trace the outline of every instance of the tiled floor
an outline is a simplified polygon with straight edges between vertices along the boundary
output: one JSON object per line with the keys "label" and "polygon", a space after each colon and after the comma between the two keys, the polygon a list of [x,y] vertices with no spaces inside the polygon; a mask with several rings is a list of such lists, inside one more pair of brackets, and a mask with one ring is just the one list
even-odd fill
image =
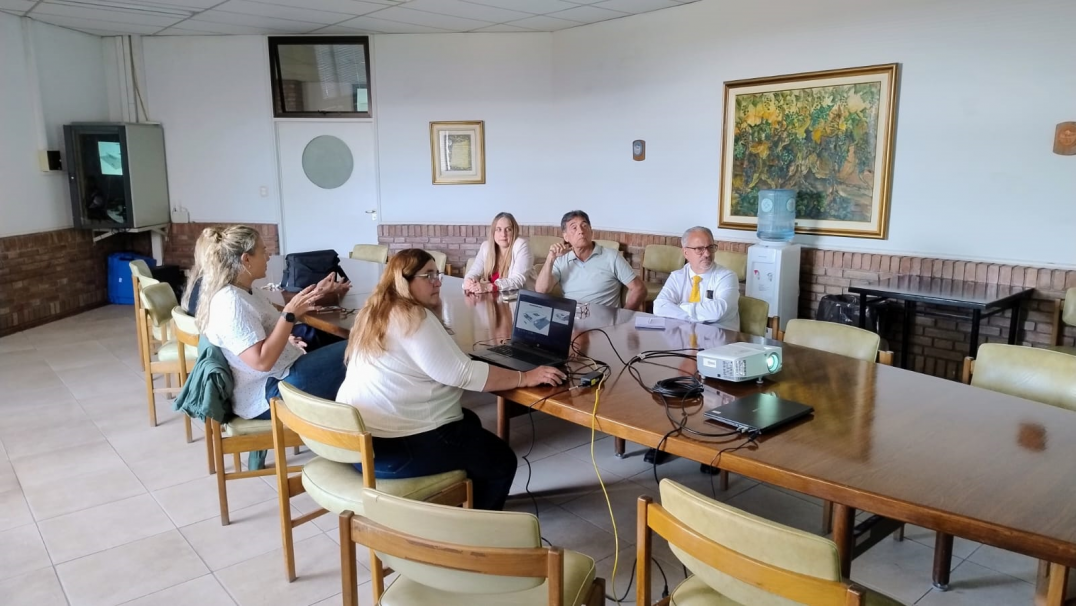
{"label": "tiled floor", "polygon": [[[0,339],[0,381],[4,394],[0,407],[0,603],[15,605],[267,605],[298,606],[341,603],[335,518],[326,515],[296,532],[297,582],[284,581],[273,478],[253,478],[229,483],[232,525],[219,525],[215,480],[206,473],[203,435],[186,445],[180,420],[164,400],[157,405],[161,426],[149,428],[130,307],[110,306]],[[950,592],[931,590],[932,532],[911,527],[904,542],[885,540],[853,563],[853,579],[908,603],[931,606],[1031,604],[1036,564],[1032,559],[957,539]],[[616,545],[608,512],[590,461],[590,430],[538,415],[534,420],[530,491],[535,494],[544,536],[553,543],[592,555],[610,586]],[[616,591],[623,595],[634,560],[635,499],[656,491],[652,467],[642,462],[642,449],[629,446],[630,456],[623,460],[612,457],[612,440],[599,437],[593,450],[609,493],[620,539]],[[822,509],[817,500],[734,476],[729,491],[717,495],[737,507],[817,533]],[[677,459],[658,467],[659,476],[673,478],[710,495],[710,478],[699,473],[696,463]],[[509,508],[533,512],[534,504],[524,493],[528,467],[521,461]],[[657,560],[672,585],[685,575],[667,546],[657,546]],[[512,445],[520,454],[530,448],[532,427],[521,418],[513,426]],[[467,401],[491,428],[495,415],[491,397],[476,394]],[[656,598],[661,589],[661,574],[654,565]],[[370,603],[369,584],[360,587],[360,597]],[[295,503],[302,512],[311,503],[301,497]]]}

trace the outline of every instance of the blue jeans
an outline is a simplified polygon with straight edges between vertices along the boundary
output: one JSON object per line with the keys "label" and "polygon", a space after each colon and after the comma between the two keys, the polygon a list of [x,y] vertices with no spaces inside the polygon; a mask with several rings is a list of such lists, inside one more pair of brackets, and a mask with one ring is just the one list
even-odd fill
{"label": "blue jeans", "polygon": [[[375,477],[379,479],[403,479],[437,474],[462,469],[473,484],[474,508],[489,510],[503,510],[517,467],[516,455],[507,443],[482,427],[480,419],[472,410],[464,409],[462,419],[423,433],[399,438],[373,438]],[[362,471],[361,464],[354,464],[358,470]]]}
{"label": "blue jeans", "polygon": [[[292,365],[288,375],[283,381],[307,393],[327,400],[334,401],[345,376],[344,353],[347,341],[341,341],[318,348],[314,351],[302,355]],[[280,397],[279,380],[270,376],[266,381],[266,401]],[[267,410],[255,419],[270,419],[270,411]]]}

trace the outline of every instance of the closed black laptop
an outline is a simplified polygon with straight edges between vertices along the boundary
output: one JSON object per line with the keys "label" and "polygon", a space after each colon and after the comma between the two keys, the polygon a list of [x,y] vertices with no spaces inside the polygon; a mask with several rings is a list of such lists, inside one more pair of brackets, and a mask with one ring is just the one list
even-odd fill
{"label": "closed black laptop", "polygon": [[749,433],[764,433],[813,413],[812,407],[796,402],[782,399],[771,394],[757,393],[737,399],[726,405],[706,411],[703,416],[719,423],[731,426]]}
{"label": "closed black laptop", "polygon": [[576,301],[520,289],[516,306],[512,336],[510,342],[506,344],[473,352],[472,357],[500,366],[521,371],[528,371],[539,366],[557,366],[565,364],[569,358],[576,308]]}

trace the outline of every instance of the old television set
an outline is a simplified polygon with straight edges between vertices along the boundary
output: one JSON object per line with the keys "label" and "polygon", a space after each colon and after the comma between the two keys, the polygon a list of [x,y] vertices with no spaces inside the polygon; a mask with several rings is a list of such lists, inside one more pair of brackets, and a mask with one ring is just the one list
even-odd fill
{"label": "old television set", "polygon": [[170,217],[163,130],[160,125],[121,123],[76,123],[64,126],[66,156],[64,164],[68,174],[74,226],[78,228],[108,230],[133,229],[168,224]]}

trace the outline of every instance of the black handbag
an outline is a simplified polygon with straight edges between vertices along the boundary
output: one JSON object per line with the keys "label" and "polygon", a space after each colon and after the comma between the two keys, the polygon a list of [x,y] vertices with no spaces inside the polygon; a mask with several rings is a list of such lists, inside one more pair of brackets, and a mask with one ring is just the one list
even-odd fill
{"label": "black handbag", "polygon": [[281,286],[285,291],[297,292],[324,279],[329,273],[334,272],[338,275],[340,280],[347,280],[347,276],[340,266],[340,259],[335,250],[322,250],[289,254],[285,256],[285,269]]}

